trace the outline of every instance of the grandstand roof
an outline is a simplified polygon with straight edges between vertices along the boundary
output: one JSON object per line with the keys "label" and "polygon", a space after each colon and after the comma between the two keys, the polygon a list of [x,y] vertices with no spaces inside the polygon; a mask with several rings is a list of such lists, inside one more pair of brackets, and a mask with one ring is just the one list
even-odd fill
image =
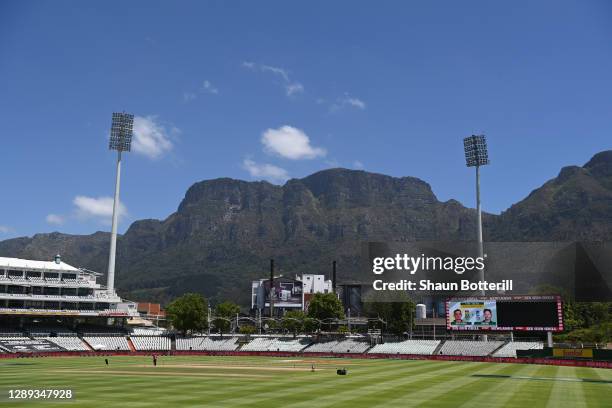
{"label": "grandstand roof", "polygon": [[33,269],[50,271],[73,272],[79,272],[79,269],[72,266],[63,262],[57,263],[53,261],[46,261],[30,260],[15,258],[0,257],[0,268],[14,268]]}

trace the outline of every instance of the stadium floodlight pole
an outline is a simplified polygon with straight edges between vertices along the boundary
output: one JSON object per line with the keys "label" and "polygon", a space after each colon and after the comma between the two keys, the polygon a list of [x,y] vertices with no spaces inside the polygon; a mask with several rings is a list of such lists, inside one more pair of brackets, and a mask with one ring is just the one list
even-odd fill
{"label": "stadium floodlight pole", "polygon": [[274,294],[275,296],[274,289],[274,259],[270,259],[270,318],[273,318],[274,308]]}
{"label": "stadium floodlight pole", "polygon": [[[478,257],[483,258],[484,256],[481,207],[480,192],[480,167],[489,164],[487,145],[485,135],[473,135],[464,139],[464,148],[467,167],[476,167],[476,190],[477,212],[477,230],[478,252]],[[484,281],[484,268],[479,269],[479,278],[481,282]],[[485,296],[485,290],[481,289],[481,295]]]}
{"label": "stadium floodlight pole", "polygon": [[348,332],[350,335],[351,331],[351,310],[349,306],[348,311]]}
{"label": "stadium floodlight pole", "polygon": [[112,114],[112,121],[109,145],[109,150],[115,150],[118,152],[116,169],[116,180],[113,207],[111,235],[107,279],[107,291],[113,293],[114,291],[114,284],[115,266],[116,250],[117,230],[119,206],[120,179],[121,173],[121,164],[122,152],[129,152],[131,149],[131,143],[133,131],[133,124],[134,116],[125,112],[119,113],[116,112]]}
{"label": "stadium floodlight pole", "polygon": [[208,300],[207,307],[207,334],[210,335],[211,325],[211,310],[210,303]]}

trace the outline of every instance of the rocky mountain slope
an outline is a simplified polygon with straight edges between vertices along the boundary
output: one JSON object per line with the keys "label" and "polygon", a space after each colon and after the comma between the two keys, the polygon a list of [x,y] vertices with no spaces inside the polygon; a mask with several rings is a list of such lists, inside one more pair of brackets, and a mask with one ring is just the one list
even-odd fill
{"label": "rocky mountain slope", "polygon": [[[164,220],[142,220],[134,222],[118,242],[117,286],[123,295],[133,299],[165,301],[186,291],[198,291],[210,297],[236,300],[246,307],[249,303],[250,280],[267,275],[268,259],[274,257],[280,273],[293,274],[315,272],[329,273],[332,258],[339,261],[339,279],[355,279],[358,273],[360,241],[471,240],[475,235],[475,212],[454,200],[440,203],[427,183],[412,177],[396,178],[379,174],[343,169],[330,169],[278,186],[265,182],[249,182],[224,178],[199,182],[189,188],[177,211]],[[554,178],[499,216],[485,214],[485,238],[498,241],[555,240],[609,240],[612,236],[612,150],[596,154],[584,167],[566,167]],[[68,263],[103,272],[107,269],[108,234],[99,232],[91,235],[38,234],[31,238],[17,238],[0,242],[0,255],[48,260],[59,251]]]}

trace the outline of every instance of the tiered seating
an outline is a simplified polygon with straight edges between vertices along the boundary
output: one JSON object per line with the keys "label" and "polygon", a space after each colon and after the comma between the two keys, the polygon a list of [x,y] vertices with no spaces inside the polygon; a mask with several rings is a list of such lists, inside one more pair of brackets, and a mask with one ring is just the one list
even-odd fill
{"label": "tiered seating", "polygon": [[306,339],[294,339],[272,338],[254,338],[247,344],[242,347],[241,350],[246,351],[279,351],[296,352],[300,351],[310,344],[310,341]]}
{"label": "tiered seating", "polygon": [[36,337],[48,337],[52,334],[56,334],[60,336],[76,336],[76,333],[66,328],[60,326],[46,325],[32,325],[24,328],[31,336]]}
{"label": "tiered seating", "polygon": [[355,340],[351,339],[340,341],[332,341],[321,343],[316,343],[309,347],[304,350],[306,352],[320,352],[343,353],[363,353],[370,347],[370,343]]}
{"label": "tiered seating", "polygon": [[159,328],[158,327],[148,328],[134,327],[132,330],[132,334],[136,336],[157,336],[162,335],[165,333],[165,329]]}
{"label": "tiered seating", "polygon": [[333,352],[340,353],[363,353],[370,347],[370,343],[349,339],[339,343],[334,349]]}
{"label": "tiered seating", "polygon": [[[124,331],[121,328],[109,326],[82,325],[76,330],[84,335],[95,336],[121,336],[125,335]],[[89,311],[93,312],[92,310]]]}
{"label": "tiered seating", "polygon": [[15,328],[4,327],[0,327],[0,337],[5,338],[6,338],[24,337],[24,334],[19,329]]}
{"label": "tiered seating", "polygon": [[246,351],[268,351],[268,348],[275,342],[276,338],[253,338],[247,345],[242,346],[241,350]]}
{"label": "tiered seating", "polygon": [[280,339],[275,339],[275,342],[270,345],[267,351],[275,351],[298,352],[302,350],[310,344],[311,344],[310,340],[306,339]]}
{"label": "tiered seating", "polygon": [[193,351],[201,350],[205,350],[200,347],[202,341],[201,337],[184,338],[180,338],[176,337],[176,350],[183,351],[195,350]]}
{"label": "tiered seating", "polygon": [[176,338],[176,350],[182,350],[186,351],[190,350],[199,351],[235,351],[239,346],[237,337],[225,338],[201,337],[195,337],[191,338]]}
{"label": "tiered seating", "polygon": [[522,350],[543,349],[543,343],[539,342],[526,342],[519,341],[515,342],[510,342],[505,345],[498,350],[493,353],[492,357],[510,357],[515,358],[517,357],[516,352],[518,350]]}
{"label": "tiered seating", "polygon": [[339,342],[334,340],[335,341],[321,342],[313,344],[304,350],[304,352],[332,352],[335,346],[336,346],[340,343]]}
{"label": "tiered seating", "polygon": [[217,339],[212,337],[205,337],[202,341],[202,347],[204,347],[204,350],[213,351],[232,351],[236,350],[239,346],[237,342],[238,339],[236,337],[228,338],[221,338]]}
{"label": "tiered seating", "polygon": [[88,351],[89,349],[79,338],[74,336],[68,337],[48,337],[44,338],[44,339],[53,343],[69,351]]}
{"label": "tiered seating", "polygon": [[490,354],[504,343],[500,341],[490,341],[486,342],[480,341],[449,341],[444,342],[439,354],[444,355],[471,356],[486,356]]}
{"label": "tiered seating", "polygon": [[439,345],[441,341],[431,340],[408,340],[400,342],[394,342],[375,345],[368,353],[393,354],[405,354],[428,355],[432,355],[435,350]]}
{"label": "tiered seating", "polygon": [[130,338],[136,350],[141,351],[171,350],[171,340],[167,337],[145,336],[131,336]]}
{"label": "tiered seating", "polygon": [[100,350],[115,351],[113,350],[129,351],[130,349],[127,341],[125,337],[114,336],[110,337],[92,336],[87,336],[82,338],[95,350]]}

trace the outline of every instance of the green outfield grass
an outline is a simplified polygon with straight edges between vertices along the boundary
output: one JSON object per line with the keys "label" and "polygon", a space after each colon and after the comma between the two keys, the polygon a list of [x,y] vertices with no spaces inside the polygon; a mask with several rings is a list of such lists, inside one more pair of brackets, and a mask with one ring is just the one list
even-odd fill
{"label": "green outfield grass", "polygon": [[[153,367],[150,357],[109,357],[110,364],[107,368],[102,357],[35,358],[0,360],[0,406],[33,407],[43,406],[96,407],[348,407],[494,407],[612,407],[612,370],[534,365],[457,362],[307,358],[229,357],[160,357],[158,367]],[[74,391],[76,398],[66,402],[40,401],[8,402],[8,390],[16,388],[68,388]],[[348,376],[337,376],[336,368],[347,368]],[[315,372],[311,372],[311,364],[315,364]]]}

